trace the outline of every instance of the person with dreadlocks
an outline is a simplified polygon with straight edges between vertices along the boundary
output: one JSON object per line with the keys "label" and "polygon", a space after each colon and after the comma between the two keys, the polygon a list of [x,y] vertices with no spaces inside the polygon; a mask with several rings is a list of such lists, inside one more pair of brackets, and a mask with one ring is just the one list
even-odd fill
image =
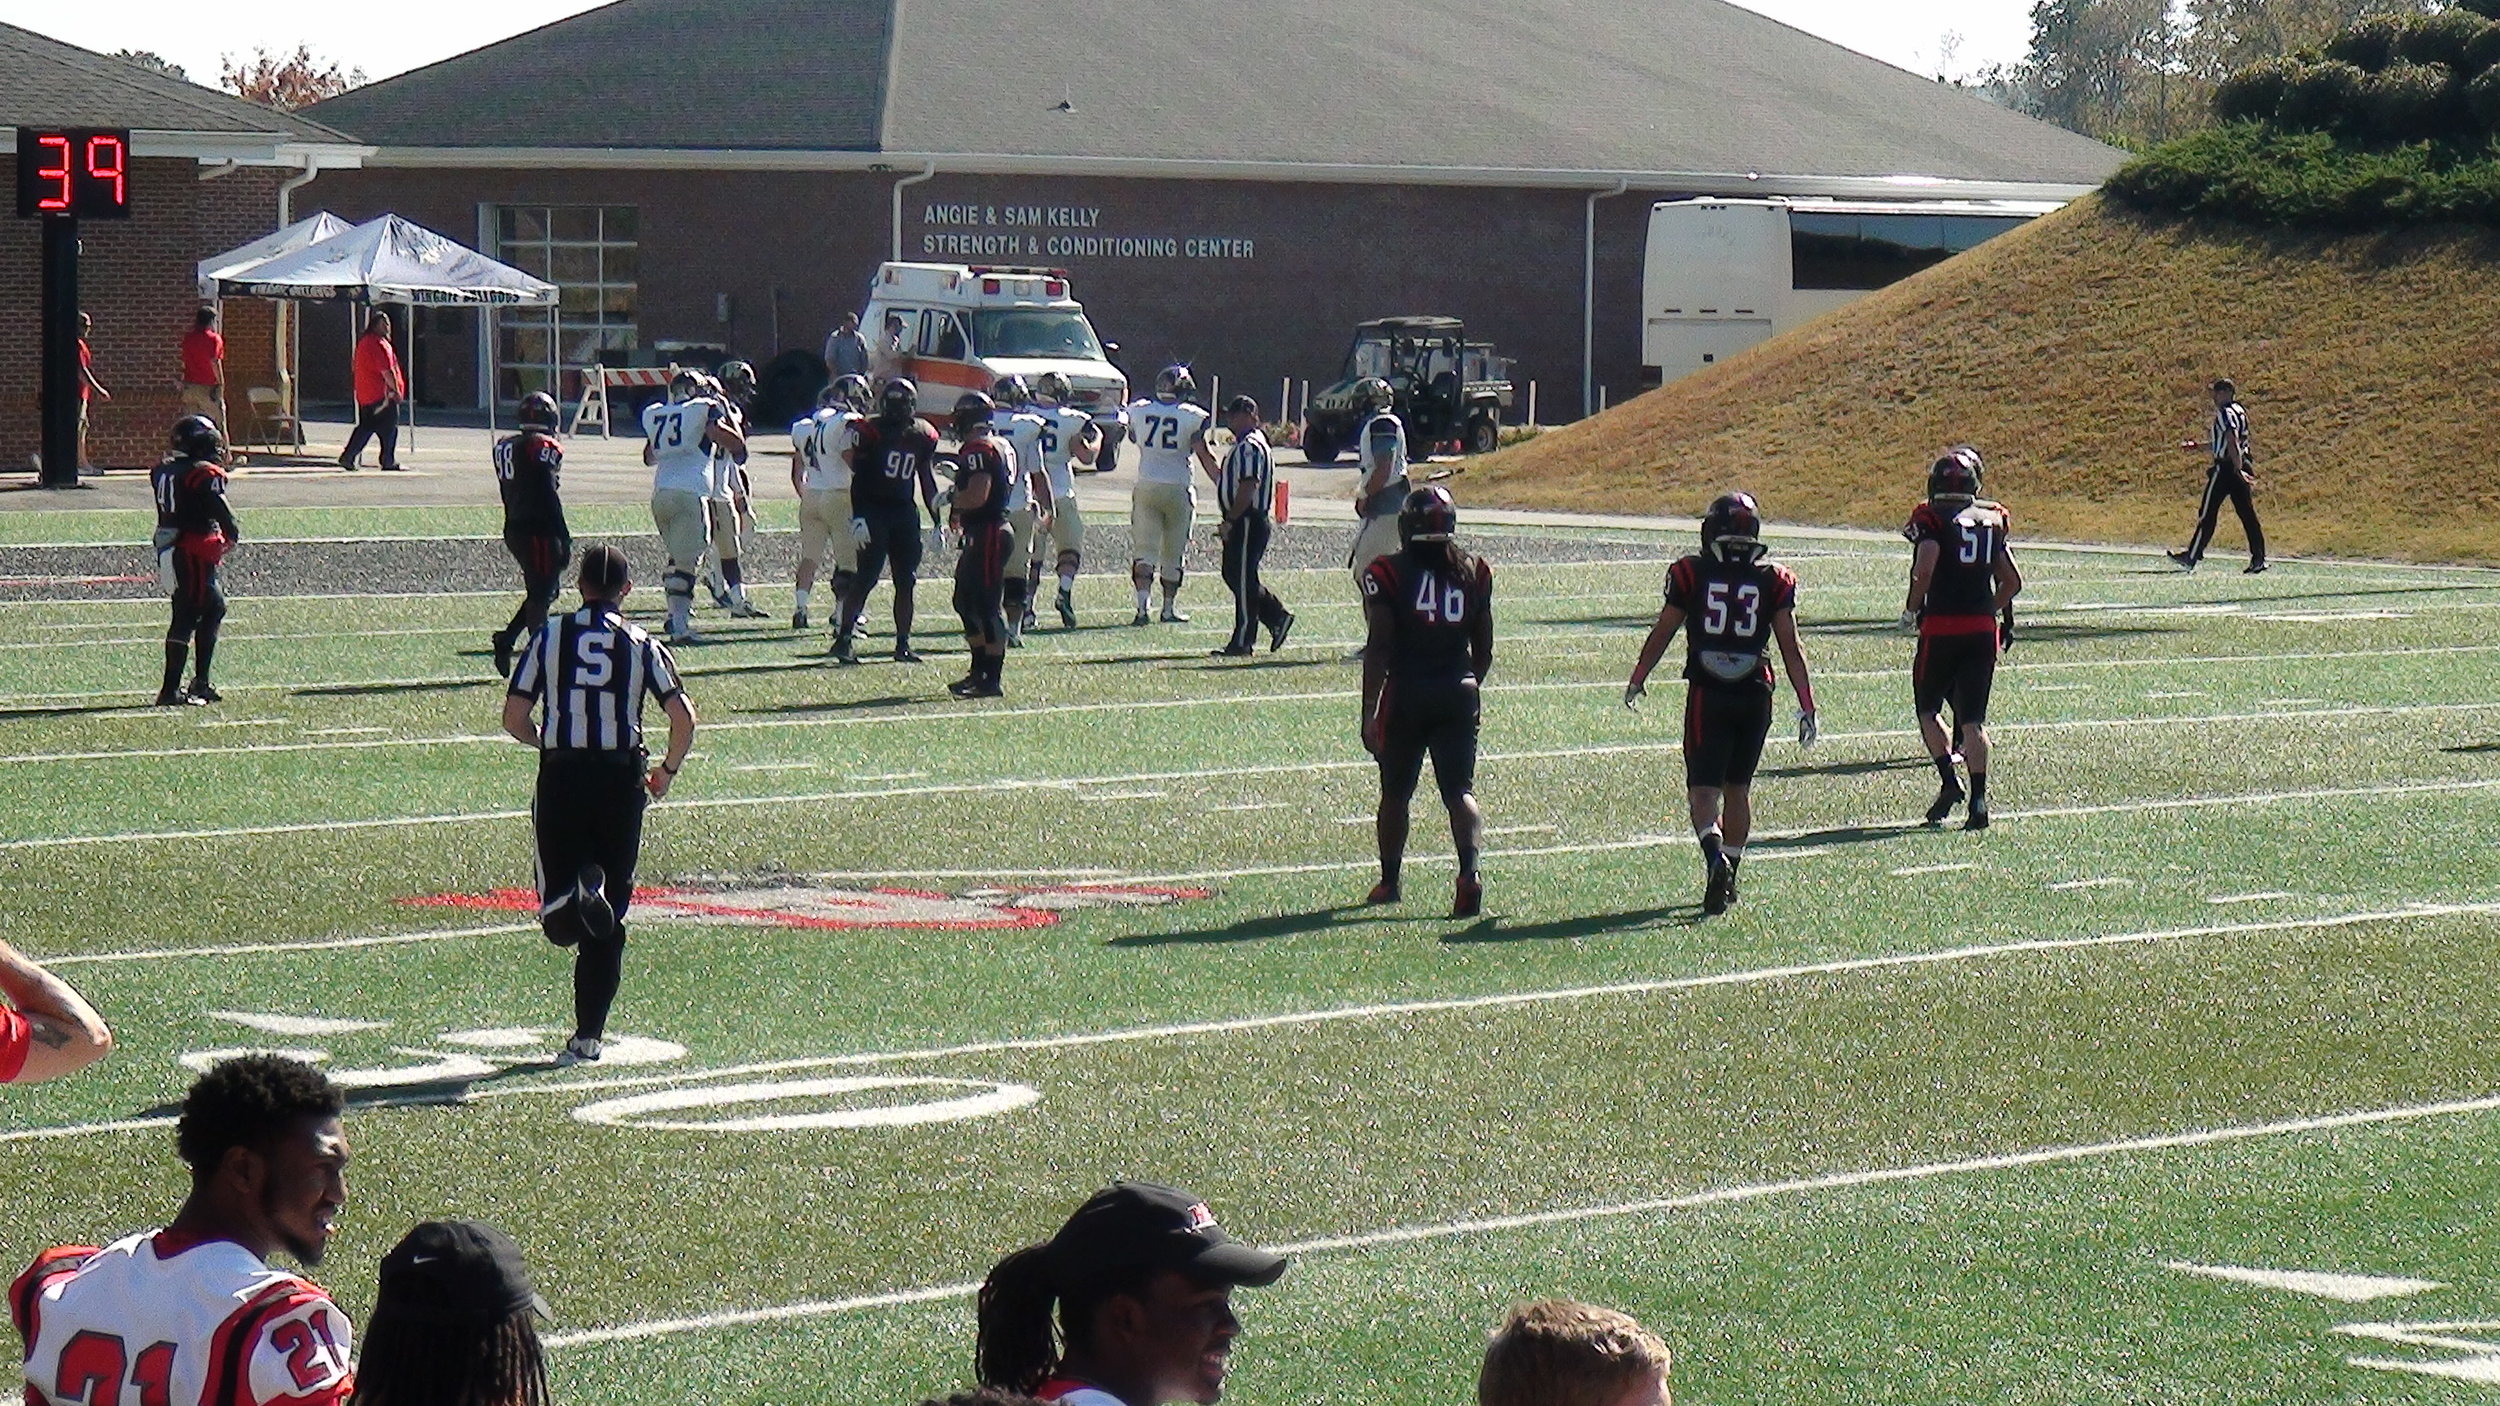
{"label": "person with dreadlocks", "polygon": [[341,1123],[343,1092],[313,1066],[272,1054],[253,1054],[220,1063],[193,1083],[183,1102],[174,1143],[192,1178],[188,1197],[171,1224],[99,1247],[72,1245],[45,1250],[9,1289],[10,1309],[25,1348],[24,1375],[29,1403],[119,1400],[125,1391],[142,1402],[337,1406],[352,1386],[351,1329],[347,1317],[318,1284],[266,1262],[282,1250],[307,1270],[320,1264],[344,1204],[349,1151]]}
{"label": "person with dreadlocks", "polygon": [[425,1222],[413,1228],[382,1261],[373,1313],[364,1335],[351,1406],[547,1406],[549,1399],[543,1347],[536,1325],[548,1308],[534,1288],[519,1246],[496,1228],[471,1219]]}
{"label": "person with dreadlocks", "polygon": [[1287,1271],[1289,1260],[1233,1239],[1222,1230],[1204,1201],[1189,1192],[1151,1183],[1121,1181],[1097,1193],[1076,1210],[1050,1240],[1019,1249],[997,1263],[982,1286],[977,1301],[976,1374],[980,1385],[1068,1406],[1161,1406],[1184,1401],[1210,1406],[1220,1399],[1233,1342],[1242,1327],[1230,1304],[1234,1288],[1271,1286]]}
{"label": "person with dreadlocks", "polygon": [[1785,567],[1764,560],[1761,515],[1752,495],[1740,492],[1720,495],[1701,519],[1701,553],[1675,561],[1667,575],[1665,599],[1625,689],[1624,706],[1634,707],[1680,626],[1687,627],[1687,693],[1683,742],[1690,817],[1707,871],[1702,911],[1717,916],[1737,900],[1739,869],[1752,826],[1751,789],[1771,724],[1776,677],[1765,655],[1775,640],[1800,708],[1797,740],[1810,748],[1819,736],[1818,716],[1795,621],[1797,579]]}

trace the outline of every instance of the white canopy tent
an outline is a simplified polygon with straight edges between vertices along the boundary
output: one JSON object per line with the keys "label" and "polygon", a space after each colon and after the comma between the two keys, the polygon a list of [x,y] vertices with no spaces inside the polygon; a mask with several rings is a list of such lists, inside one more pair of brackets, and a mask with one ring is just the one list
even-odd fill
{"label": "white canopy tent", "polygon": [[346,232],[353,228],[348,222],[324,210],[253,241],[198,263],[199,294],[204,300],[218,297],[220,280]]}
{"label": "white canopy tent", "polygon": [[[216,285],[221,293],[295,300],[419,306],[547,306],[557,302],[559,288],[395,215],[384,215],[301,247],[219,275]],[[413,390],[413,319],[406,330],[409,350],[403,362]],[[414,427],[414,398],[409,399],[409,426]]]}

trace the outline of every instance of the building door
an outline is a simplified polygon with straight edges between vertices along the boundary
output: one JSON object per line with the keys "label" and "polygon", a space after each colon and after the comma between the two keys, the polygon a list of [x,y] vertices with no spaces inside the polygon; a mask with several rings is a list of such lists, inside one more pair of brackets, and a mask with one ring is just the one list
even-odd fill
{"label": "building door", "polygon": [[564,404],[580,396],[582,369],[598,363],[622,364],[637,345],[638,279],[638,211],[632,206],[488,206],[485,221],[492,256],[559,286],[559,302],[551,308],[494,308],[487,317],[493,395],[507,407],[533,391],[548,391]]}

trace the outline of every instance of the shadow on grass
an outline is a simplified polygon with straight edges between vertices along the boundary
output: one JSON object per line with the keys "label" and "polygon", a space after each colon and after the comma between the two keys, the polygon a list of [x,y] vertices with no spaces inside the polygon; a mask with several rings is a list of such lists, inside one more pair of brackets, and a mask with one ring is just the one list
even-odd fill
{"label": "shadow on grass", "polygon": [[1346,661],[1324,657],[1277,658],[1270,656],[1254,660],[1241,656],[1222,659],[1210,659],[1200,663],[1182,666],[1190,671],[1266,670],[1302,668],[1337,665]]}
{"label": "shadow on grass", "polygon": [[1655,624],[1655,613],[1638,615],[1564,616],[1536,618],[1525,623],[1549,626],[1576,626],[1594,628],[1647,628]]}
{"label": "shadow on grass", "polygon": [[934,696],[891,695],[850,700],[794,703],[733,709],[736,713],[747,715],[799,715],[832,713],[914,705],[938,701]]}
{"label": "shadow on grass", "polygon": [[388,696],[392,695],[455,691],[502,686],[505,680],[489,676],[475,679],[414,681],[382,684],[355,684],[306,687],[290,690],[291,697]]}
{"label": "shadow on grass", "polygon": [[0,708],[0,720],[10,720],[61,717],[131,711],[149,707],[147,703],[122,703],[118,704],[72,704]]}
{"label": "shadow on grass", "polygon": [[1924,771],[1932,769],[1932,762],[1924,756],[1910,758],[1898,758],[1759,769],[1757,777],[1790,778],[1811,776],[1840,777],[1899,771]]}
{"label": "shadow on grass", "polygon": [[2469,754],[2500,753],[2500,742],[2478,742],[2444,747],[2440,749],[2443,753],[2464,755]]}
{"label": "shadow on grass", "polygon": [[1789,850],[1847,844],[1872,843],[1903,838],[1927,828],[1914,821],[1906,821],[1868,826],[1844,826],[1770,839],[1755,839],[1750,846],[1756,850]]}
{"label": "shadow on grass", "polygon": [[1140,933],[1110,939],[1105,945],[1113,947],[1138,947],[1254,941],[1395,920],[1402,916],[1393,909],[1354,902],[1300,912],[1246,918],[1221,927],[1161,933]]}
{"label": "shadow on grass", "polygon": [[1443,935],[1440,940],[1444,944],[1462,944],[1561,940],[1656,928],[1678,928],[1699,925],[1705,918],[1697,902],[1608,914],[1579,916],[1529,923],[1510,922],[1497,916],[1482,917],[1461,930]]}

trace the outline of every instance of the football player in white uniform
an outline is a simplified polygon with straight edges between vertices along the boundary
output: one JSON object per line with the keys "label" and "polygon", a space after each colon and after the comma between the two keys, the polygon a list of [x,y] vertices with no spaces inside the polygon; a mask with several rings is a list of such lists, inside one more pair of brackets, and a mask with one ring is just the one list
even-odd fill
{"label": "football player in white uniform", "polygon": [[713,491],[706,504],[713,564],[707,580],[715,604],[737,618],[760,618],[766,613],[748,599],[742,580],[742,541],[755,527],[750,484],[744,466],[748,457],[743,438],[749,433],[747,410],[758,396],[752,367],[742,360],[726,362],[713,390],[729,409],[730,422],[742,438],[738,450],[719,452],[713,479]]}
{"label": "football player in white uniform", "polygon": [[[1074,475],[1080,466],[1090,468],[1098,457],[1103,435],[1091,415],[1069,403],[1073,398],[1072,385],[1063,373],[1045,371],[1035,384],[1036,412],[1045,423],[1041,441],[1040,475],[1047,483],[1053,501],[1048,527],[1058,585],[1055,606],[1063,628],[1074,629],[1073,587],[1081,566],[1084,522],[1075,494]],[[1040,553],[1034,553],[1034,570],[1039,573]]]}
{"label": "football player in white uniform", "polygon": [[1150,591],[1159,576],[1162,589],[1162,621],[1183,624],[1189,618],[1177,609],[1176,597],[1182,583],[1184,553],[1193,529],[1196,497],[1193,461],[1212,479],[1216,464],[1205,438],[1211,412],[1190,400],[1196,388],[1188,367],[1173,364],[1157,374],[1154,397],[1135,401],[1128,408],[1131,437],[1139,448],[1138,477],[1131,500],[1132,578],[1136,607],[1132,625],[1148,624]]}
{"label": "football player in white uniform", "polygon": [[699,643],[691,625],[694,589],[710,534],[705,503],[714,491],[715,449],[744,449],[744,439],[731,422],[728,405],[706,392],[706,376],[688,369],[672,377],[668,400],[645,408],[643,462],[655,469],[651,512],[669,558],[664,584],[668,610],[667,637],[671,644]]}
{"label": "football player in white uniform", "polygon": [[24,1343],[25,1397],[30,1406],[90,1406],[123,1400],[209,1406],[334,1406],[353,1389],[351,1322],[318,1284],[265,1262],[282,1250],[308,1269],[320,1263],[344,1201],[348,1149],[341,1124],[342,1092],[311,1065],[260,1053],[222,1062],[194,1083],[184,1101],[176,1144],[192,1175],[189,1195],[171,1224],[102,1247],[62,1246],[44,1251],[12,1286],[9,1300]]}
{"label": "football player in white uniform", "polygon": [[810,628],[809,610],[814,582],[821,563],[831,560],[831,589],[837,601],[846,596],[858,549],[852,526],[851,473],[847,453],[871,398],[868,383],[862,375],[837,377],[820,396],[817,412],[791,426],[793,487],[799,498],[800,543],[795,579],[793,630]]}
{"label": "football player in white uniform", "polygon": [[999,379],[992,394],[1000,409],[1006,411],[994,424],[995,433],[1011,446],[1018,462],[1017,478],[1008,503],[1008,517],[1013,536],[1006,565],[1004,613],[1008,646],[1021,648],[1023,631],[1034,623],[1033,600],[1039,577],[1037,538],[1057,507],[1042,471],[1044,441],[1051,433],[1050,422],[1034,409],[1034,395],[1021,375]]}

